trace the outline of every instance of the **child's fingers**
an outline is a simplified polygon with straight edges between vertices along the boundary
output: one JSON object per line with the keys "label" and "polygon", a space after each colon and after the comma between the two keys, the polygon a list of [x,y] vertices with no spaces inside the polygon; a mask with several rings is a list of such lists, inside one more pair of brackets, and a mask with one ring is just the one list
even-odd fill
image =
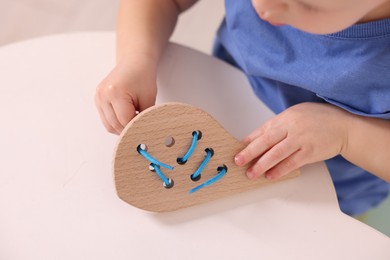
{"label": "child's fingers", "polygon": [[254,165],[253,165],[248,169],[247,174],[248,178],[252,179],[257,177],[263,174],[277,165],[297,151],[300,148],[295,146],[287,140],[289,139],[285,139],[275,145],[261,156]]}
{"label": "child's fingers", "polygon": [[100,107],[100,106],[97,105],[97,107],[99,114],[101,120],[104,126],[107,130],[109,132],[115,134],[117,134],[116,130],[110,125],[106,119],[103,111]]}
{"label": "child's fingers", "polygon": [[307,154],[306,154],[301,150],[299,150],[294,153],[269,170],[266,174],[266,178],[272,180],[280,178],[284,176],[293,171],[298,169],[307,163]]}
{"label": "child's fingers", "polygon": [[117,118],[117,117],[111,103],[105,102],[102,104],[102,108],[104,115],[104,116],[109,125],[115,130],[116,134],[120,134],[123,129],[123,127]]}
{"label": "child's fingers", "polygon": [[101,120],[104,126],[107,130],[109,132],[114,134],[118,134],[117,133],[114,128],[110,125],[108,121],[106,120],[105,115],[102,108],[101,107],[100,97],[97,95],[95,95],[95,104],[99,114]]}
{"label": "child's fingers", "polygon": [[131,119],[135,117],[136,113],[136,110],[134,105],[131,100],[126,100],[122,99],[115,102],[112,102],[112,106],[116,115],[116,117],[123,128],[129,123]]}
{"label": "child's fingers", "polygon": [[250,143],[240,152],[235,156],[235,163],[239,166],[245,165],[247,163],[260,156],[275,145],[285,139],[287,135],[284,131],[278,130],[270,131],[268,133],[261,136],[255,139]]}
{"label": "child's fingers", "polygon": [[154,105],[156,100],[156,94],[152,94],[154,95],[139,95],[139,110],[140,112]]}
{"label": "child's fingers", "polygon": [[256,129],[243,139],[243,143],[247,145],[248,144],[257,138],[264,134],[265,130],[264,132],[264,125]]}

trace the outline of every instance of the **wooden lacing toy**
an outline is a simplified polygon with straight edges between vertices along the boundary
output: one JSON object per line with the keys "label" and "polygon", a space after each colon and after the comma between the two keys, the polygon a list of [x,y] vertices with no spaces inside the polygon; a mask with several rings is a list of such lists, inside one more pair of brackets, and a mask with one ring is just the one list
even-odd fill
{"label": "wooden lacing toy", "polygon": [[[249,166],[241,167],[236,166],[234,162],[234,156],[245,147],[242,143],[233,137],[214,119],[210,115],[198,108],[186,104],[176,103],[168,103],[152,107],[142,112],[129,123],[123,131],[121,135],[115,151],[113,164],[115,184],[118,195],[121,199],[130,204],[141,209],[157,212],[173,211],[179,209],[206,202],[256,188],[270,181],[262,177],[252,181],[246,177],[245,172]],[[300,171],[296,171],[281,179],[291,178],[297,175]]]}

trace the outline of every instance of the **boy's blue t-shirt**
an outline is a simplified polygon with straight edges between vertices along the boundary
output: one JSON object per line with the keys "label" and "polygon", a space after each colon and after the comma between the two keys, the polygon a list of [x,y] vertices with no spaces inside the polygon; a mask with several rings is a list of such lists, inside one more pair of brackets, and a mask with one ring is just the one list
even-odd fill
{"label": "boy's blue t-shirt", "polygon": [[[215,55],[236,66],[246,73],[256,95],[277,114],[281,112],[292,105],[303,102],[326,102],[342,108],[354,114],[390,120],[390,19],[386,19],[362,24],[357,24],[337,33],[325,35],[318,35],[306,33],[288,26],[276,27],[260,19],[253,8],[250,0],[225,0],[226,16],[218,32],[214,51]],[[340,156],[325,161],[335,185],[341,209],[346,213],[352,215],[360,214],[377,205],[389,194],[389,184],[345,160]]]}

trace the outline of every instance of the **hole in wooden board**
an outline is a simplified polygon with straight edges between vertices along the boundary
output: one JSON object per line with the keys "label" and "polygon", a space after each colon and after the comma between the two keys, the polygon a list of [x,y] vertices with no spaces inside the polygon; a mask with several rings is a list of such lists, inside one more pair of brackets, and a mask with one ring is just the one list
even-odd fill
{"label": "hole in wooden board", "polygon": [[175,140],[172,136],[168,136],[166,137],[164,142],[167,147],[171,147],[175,144]]}
{"label": "hole in wooden board", "polygon": [[148,148],[146,144],[139,144],[137,148],[138,152],[139,150],[140,149],[146,151],[148,151]]}

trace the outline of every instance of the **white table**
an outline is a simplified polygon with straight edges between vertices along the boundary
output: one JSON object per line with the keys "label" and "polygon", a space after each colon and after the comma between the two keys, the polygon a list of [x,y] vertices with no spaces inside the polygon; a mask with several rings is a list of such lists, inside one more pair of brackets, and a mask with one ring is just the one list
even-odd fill
{"label": "white table", "polygon": [[[324,164],[320,163],[304,167],[300,177],[235,196],[175,212],[160,214],[144,212],[123,202],[116,196],[111,171],[112,154],[117,137],[106,133],[99,120],[93,101],[95,87],[114,65],[114,34],[110,32],[69,34],[36,39],[0,48],[1,101],[0,106],[0,259],[8,260],[29,259],[208,259],[390,259],[390,238],[340,212],[332,183]],[[158,102],[179,101],[195,105],[207,111],[223,124],[228,131],[239,139],[273,114],[253,96],[245,78],[239,71],[215,59],[182,46],[171,45],[162,62],[160,72]]]}

